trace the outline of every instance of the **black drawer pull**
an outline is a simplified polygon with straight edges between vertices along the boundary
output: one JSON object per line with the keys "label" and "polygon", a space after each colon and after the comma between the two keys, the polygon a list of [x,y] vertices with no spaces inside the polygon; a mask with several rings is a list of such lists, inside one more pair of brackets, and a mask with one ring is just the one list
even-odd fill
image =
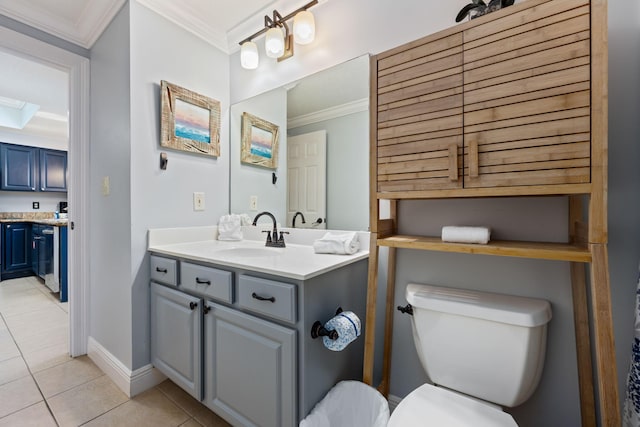
{"label": "black drawer pull", "polygon": [[165,273],[165,274],[169,271],[165,268],[156,267],[156,271],[161,273]]}
{"label": "black drawer pull", "polygon": [[196,280],[195,278],[197,284],[202,284],[211,285],[211,281],[209,280],[203,280],[197,277],[196,276]]}
{"label": "black drawer pull", "polygon": [[273,303],[275,303],[275,297],[272,297],[274,296],[268,298],[257,295],[254,291],[252,294],[252,298],[262,301],[269,301]]}
{"label": "black drawer pull", "polygon": [[190,309],[193,310],[196,308],[198,304],[195,302],[190,302],[189,305]]}

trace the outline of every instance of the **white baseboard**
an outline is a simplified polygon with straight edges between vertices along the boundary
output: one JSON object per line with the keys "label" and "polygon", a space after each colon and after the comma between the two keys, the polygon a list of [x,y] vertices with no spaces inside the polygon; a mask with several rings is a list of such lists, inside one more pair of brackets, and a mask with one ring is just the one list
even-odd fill
{"label": "white baseboard", "polygon": [[388,400],[390,412],[393,412],[398,405],[402,399],[402,398],[399,397],[394,395],[388,395]]}
{"label": "white baseboard", "polygon": [[92,337],[88,338],[88,356],[129,398],[155,386],[167,378],[151,365],[146,365],[134,371],[131,371]]}

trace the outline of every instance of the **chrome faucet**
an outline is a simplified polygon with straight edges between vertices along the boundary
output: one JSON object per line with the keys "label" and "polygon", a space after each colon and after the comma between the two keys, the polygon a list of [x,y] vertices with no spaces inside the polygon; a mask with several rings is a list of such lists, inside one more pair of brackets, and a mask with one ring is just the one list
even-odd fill
{"label": "chrome faucet", "polygon": [[281,231],[278,237],[277,222],[274,215],[269,212],[265,211],[256,215],[253,221],[252,225],[256,227],[258,219],[262,216],[266,215],[270,217],[273,223],[273,229],[271,232],[268,230],[262,231],[267,233],[267,236],[265,246],[270,247],[285,247],[284,234],[290,234],[287,232],[283,232]]}
{"label": "chrome faucet", "polygon": [[294,215],[292,221],[292,228],[295,228],[297,215],[298,216],[300,216],[303,224],[305,224],[306,223],[304,215],[303,216],[302,212],[297,211]]}

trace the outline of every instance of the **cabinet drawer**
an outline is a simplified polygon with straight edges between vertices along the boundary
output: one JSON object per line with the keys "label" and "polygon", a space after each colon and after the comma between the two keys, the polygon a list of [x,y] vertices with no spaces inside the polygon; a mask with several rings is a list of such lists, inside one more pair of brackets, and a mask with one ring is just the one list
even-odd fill
{"label": "cabinet drawer", "polygon": [[296,319],[296,310],[295,285],[259,278],[244,275],[240,275],[238,282],[238,302],[240,307],[275,318],[289,322],[294,323]]}
{"label": "cabinet drawer", "polygon": [[150,260],[151,280],[152,280],[170,285],[177,286],[177,261],[172,259],[151,255]]}
{"label": "cabinet drawer", "polygon": [[183,262],[181,268],[181,276],[180,287],[187,290],[190,290],[211,298],[229,303],[233,303],[232,294],[232,272],[221,270],[214,268]]}

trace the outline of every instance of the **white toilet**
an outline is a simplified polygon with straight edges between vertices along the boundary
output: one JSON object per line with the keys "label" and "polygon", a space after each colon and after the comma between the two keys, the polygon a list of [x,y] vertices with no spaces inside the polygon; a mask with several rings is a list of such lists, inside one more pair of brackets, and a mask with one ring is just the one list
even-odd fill
{"label": "white toilet", "polygon": [[405,297],[413,308],[412,327],[418,356],[430,380],[436,385],[424,384],[405,397],[394,411],[389,422],[388,427],[436,426],[457,427],[489,427],[518,426],[513,418],[501,410],[501,406],[514,407],[526,401],[536,389],[543,369],[546,345],[546,326],[551,318],[550,304],[544,300],[424,285],[408,284]]}

